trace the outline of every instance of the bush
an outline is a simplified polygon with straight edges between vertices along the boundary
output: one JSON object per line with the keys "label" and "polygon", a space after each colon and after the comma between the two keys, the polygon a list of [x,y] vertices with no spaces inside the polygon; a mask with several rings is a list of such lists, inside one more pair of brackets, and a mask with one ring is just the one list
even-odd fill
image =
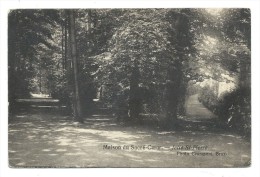
{"label": "bush", "polygon": [[251,92],[250,88],[239,88],[229,93],[228,93],[222,96],[222,98],[219,102],[218,113],[219,116],[223,116],[223,117],[225,121],[229,126],[230,127],[235,129],[247,136],[250,136],[251,128]]}
{"label": "bush", "polygon": [[210,110],[214,113],[217,114],[218,108],[218,98],[217,96],[212,89],[208,86],[202,88],[198,98],[201,103]]}
{"label": "bush", "polygon": [[201,92],[199,96],[199,101],[215,114],[218,116],[221,121],[227,124],[230,128],[238,131],[244,135],[249,136],[250,136],[251,128],[251,92],[250,88],[238,88],[234,90],[231,92],[227,92],[222,95],[218,98],[214,92],[209,88],[211,87],[204,87]]}

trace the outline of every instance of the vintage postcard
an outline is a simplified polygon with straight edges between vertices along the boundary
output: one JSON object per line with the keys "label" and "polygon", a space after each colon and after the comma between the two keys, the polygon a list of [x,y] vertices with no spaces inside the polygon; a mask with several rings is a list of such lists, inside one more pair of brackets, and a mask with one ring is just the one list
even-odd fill
{"label": "vintage postcard", "polygon": [[136,9],[132,8],[80,9],[17,9],[9,10],[8,17],[8,100],[9,104],[8,127],[8,158],[10,168],[56,168],[123,167],[214,168],[250,167],[251,161],[251,10],[247,8],[150,8]]}

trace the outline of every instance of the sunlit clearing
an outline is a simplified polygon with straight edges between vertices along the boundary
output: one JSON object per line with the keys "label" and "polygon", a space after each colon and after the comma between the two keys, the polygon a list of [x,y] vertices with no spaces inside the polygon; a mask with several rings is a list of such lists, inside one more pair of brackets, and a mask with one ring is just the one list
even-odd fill
{"label": "sunlit clearing", "polygon": [[218,41],[216,38],[213,38],[209,36],[207,36],[205,42],[207,44],[211,46],[214,45],[216,45]]}
{"label": "sunlit clearing", "polygon": [[222,8],[210,8],[205,10],[210,14],[214,16],[220,15],[223,10]]}

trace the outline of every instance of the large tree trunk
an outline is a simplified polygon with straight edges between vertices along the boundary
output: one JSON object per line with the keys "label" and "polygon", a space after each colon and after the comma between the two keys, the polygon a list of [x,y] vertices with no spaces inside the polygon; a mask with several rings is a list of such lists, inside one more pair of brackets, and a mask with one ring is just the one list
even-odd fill
{"label": "large tree trunk", "polygon": [[251,77],[250,72],[251,74],[250,67],[250,63],[251,65],[249,55],[245,54],[240,54],[239,57],[240,58],[239,65],[239,69],[238,86],[241,88],[246,88],[250,86],[251,84]]}
{"label": "large tree trunk", "polygon": [[61,31],[62,31],[61,38],[61,45],[62,49],[61,47],[62,51],[61,49],[62,61],[62,67],[64,72],[65,70],[65,65],[64,50],[64,24],[62,24],[61,27],[62,28]]}
{"label": "large tree trunk", "polygon": [[179,89],[180,91],[179,96],[178,111],[178,115],[182,115],[182,116],[186,115],[186,104],[187,96],[186,92],[187,94],[187,89],[188,83],[184,78],[184,76],[182,76],[182,77]]}
{"label": "large tree trunk", "polygon": [[39,72],[39,91],[41,95],[42,93],[42,73],[41,69],[42,69],[40,65]]}
{"label": "large tree trunk", "polygon": [[139,115],[141,111],[141,99],[139,94],[139,90],[140,74],[139,69],[136,62],[135,61],[134,66],[132,69],[132,73],[130,79],[130,85],[129,102],[129,117],[130,117],[132,121],[136,121],[136,123],[139,119]]}
{"label": "large tree trunk", "polygon": [[73,105],[74,111],[74,115],[76,120],[80,122],[82,122],[81,107],[79,93],[79,85],[78,68],[77,56],[76,45],[76,41],[75,24],[75,18],[73,10],[70,10],[68,11],[69,15],[70,33],[70,34],[71,52],[73,68],[74,82],[75,87],[74,90],[74,107]]}
{"label": "large tree trunk", "polygon": [[64,31],[64,67],[66,71],[67,67],[67,60],[68,54],[67,56],[68,46],[67,42],[68,40],[68,33],[67,35],[68,28],[67,30],[68,26],[68,19],[66,11],[65,12],[65,16]]}
{"label": "large tree trunk", "polygon": [[[9,113],[11,113],[15,110],[14,105],[16,97],[17,87],[18,87],[17,82],[16,69],[17,63],[17,55],[16,57],[17,51],[17,44],[16,39],[17,31],[16,23],[17,25],[16,19],[18,18],[15,18],[9,17],[8,22],[8,95],[9,109]],[[12,12],[15,13],[16,15],[16,12]]]}
{"label": "large tree trunk", "polygon": [[178,59],[177,57],[176,61],[173,60],[173,65],[169,67],[168,74],[168,81],[166,85],[166,115],[168,124],[167,127],[171,128],[175,128],[179,126],[177,117],[178,111],[185,113],[185,106],[184,108],[185,97],[186,91],[185,93],[186,88],[182,88],[182,86],[186,87],[186,84],[184,82],[182,63],[184,61],[185,53],[186,51],[183,49],[189,45],[189,41],[187,39],[187,35],[189,27],[188,24],[188,18],[181,13],[179,13],[176,17],[175,24],[176,34],[176,38],[175,42],[177,43],[176,47]]}
{"label": "large tree trunk", "polygon": [[179,101],[180,97],[180,93],[181,75],[181,70],[179,62],[176,62],[175,67],[171,67],[168,71],[168,80],[166,84],[166,95],[165,93],[166,101],[166,114],[167,124],[167,128],[176,128],[178,125],[177,117]]}

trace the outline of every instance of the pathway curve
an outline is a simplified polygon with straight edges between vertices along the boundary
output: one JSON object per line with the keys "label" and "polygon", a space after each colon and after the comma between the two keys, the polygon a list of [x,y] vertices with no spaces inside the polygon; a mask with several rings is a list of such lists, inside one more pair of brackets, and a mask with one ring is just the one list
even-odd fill
{"label": "pathway curve", "polygon": [[186,109],[187,113],[187,117],[194,119],[205,120],[213,119],[217,117],[203,105],[198,100],[198,94],[196,94],[191,96],[190,96],[188,100],[187,99]]}

